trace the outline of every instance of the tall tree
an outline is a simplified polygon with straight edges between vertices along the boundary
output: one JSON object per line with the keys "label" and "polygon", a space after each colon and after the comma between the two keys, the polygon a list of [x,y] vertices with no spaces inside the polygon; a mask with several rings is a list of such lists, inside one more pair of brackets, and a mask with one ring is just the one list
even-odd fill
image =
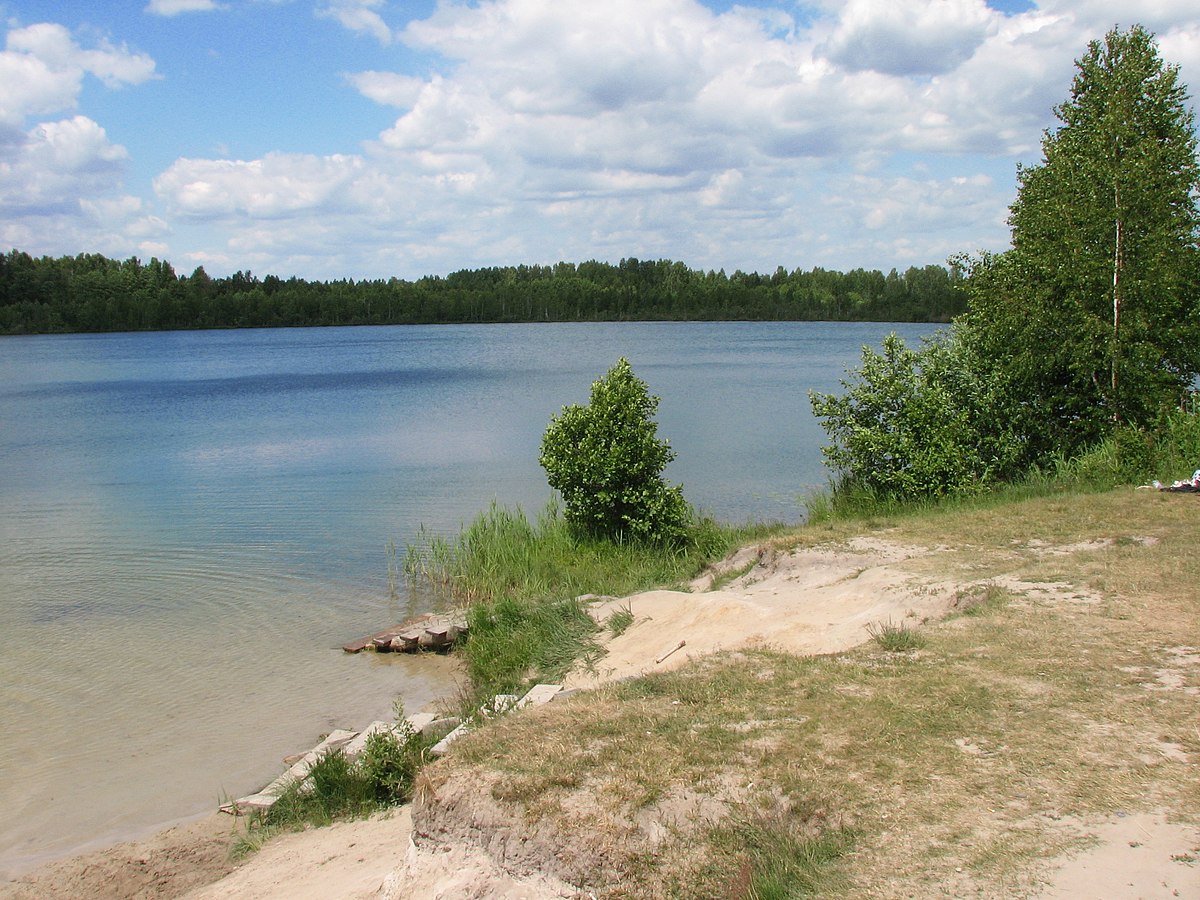
{"label": "tall tree", "polygon": [[[1041,383],[1031,384],[1063,419],[1063,426],[1088,438],[1105,429],[1102,420],[1144,422],[1164,402],[1178,396],[1200,369],[1200,300],[1197,289],[1197,241],[1200,231],[1196,194],[1200,186],[1195,123],[1177,67],[1162,63],[1152,34],[1137,25],[1127,31],[1111,31],[1079,60],[1069,99],[1054,110],[1062,126],[1043,135],[1043,163],[1018,171],[1019,192],[1010,212],[1013,248],[1001,267],[979,280],[974,320],[990,327],[1004,342],[1010,360]],[[1001,346],[988,349],[1006,356]]]}
{"label": "tall tree", "polygon": [[913,352],[890,340],[882,356],[868,351],[843,396],[813,394],[813,408],[834,443],[824,453],[846,486],[885,495],[909,497],[972,490],[991,480],[1009,478],[1057,453],[1072,456],[1113,431],[1118,423],[1150,426],[1161,409],[1179,399],[1200,372],[1200,180],[1195,123],[1177,67],[1163,64],[1151,33],[1137,26],[1090,43],[1077,68],[1069,99],[1053,111],[1062,125],[1042,137],[1043,163],[1018,170],[1019,193],[1010,210],[1012,250],[954,262],[968,271],[969,307],[944,341]]}

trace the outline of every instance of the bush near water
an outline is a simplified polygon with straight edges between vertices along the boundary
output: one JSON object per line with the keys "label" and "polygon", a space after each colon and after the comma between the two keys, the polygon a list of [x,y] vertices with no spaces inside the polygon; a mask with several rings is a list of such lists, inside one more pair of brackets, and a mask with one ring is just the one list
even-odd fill
{"label": "bush near water", "polygon": [[1159,446],[1178,440],[1188,426],[1170,411],[1188,408],[1200,365],[1200,183],[1195,120],[1177,66],[1163,64],[1151,33],[1138,26],[1093,41],[1078,62],[1070,98],[1054,110],[1062,125],[1044,135],[1042,164],[1018,169],[1019,192],[1010,210],[1012,250],[957,260],[967,275],[968,309],[943,336],[914,351],[892,336],[881,354],[864,347],[862,367],[846,381],[844,395],[812,395],[812,406],[833,442],[824,452],[839,479],[834,501],[926,499],[973,492],[1077,459],[1098,445],[1111,444],[1125,474],[1150,475]]}

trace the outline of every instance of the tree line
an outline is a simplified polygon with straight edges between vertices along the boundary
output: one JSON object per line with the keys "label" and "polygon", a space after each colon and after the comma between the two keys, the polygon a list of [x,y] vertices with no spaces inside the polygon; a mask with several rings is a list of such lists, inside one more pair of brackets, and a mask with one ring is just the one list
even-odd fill
{"label": "tree line", "polygon": [[16,249],[0,256],[0,334],[349,325],[668,320],[785,320],[946,322],[966,309],[962,274],[955,268],[933,265],[900,271],[777,270],[772,274],[692,270],[679,261],[623,259],[617,265],[596,261],[482,268],[410,281],[398,279],[312,281],[239,271],[227,277],[211,278],[201,266],[183,277],[166,261],[114,260],[98,254],[37,258]]}

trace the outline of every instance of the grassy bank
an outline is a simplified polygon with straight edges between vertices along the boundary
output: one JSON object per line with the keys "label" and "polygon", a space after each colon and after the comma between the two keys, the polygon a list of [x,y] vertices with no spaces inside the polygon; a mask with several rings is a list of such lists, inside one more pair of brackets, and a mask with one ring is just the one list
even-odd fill
{"label": "grassy bank", "polygon": [[537,681],[556,681],[577,661],[593,658],[598,649],[594,639],[599,626],[587,612],[587,596],[623,596],[652,587],[681,585],[697,575],[708,564],[742,545],[784,530],[767,526],[728,527],[700,519],[692,528],[690,541],[678,546],[585,539],[573,533],[552,501],[535,517],[494,505],[465,528],[455,540],[427,535],[408,548],[404,568],[406,575],[441,593],[445,601],[467,605],[470,637],[461,650],[472,693],[470,702],[500,693],[514,693]]}
{"label": "grassy bank", "polygon": [[[610,896],[745,897],[926,895],[940,884],[991,893],[1035,887],[1041,863],[1078,843],[1078,834],[1056,823],[1144,807],[1181,816],[1200,807],[1200,782],[1189,761],[1200,757],[1200,733],[1179,724],[1199,717],[1200,665],[1189,643],[1200,630],[1200,566],[1193,548],[1200,508],[1197,497],[1136,491],[1121,483],[1185,477],[1200,458],[1200,420],[1193,414],[1171,418],[1155,435],[1123,430],[1091,453],[1034,473],[1024,483],[924,505],[840,492],[813,502],[811,523],[804,528],[726,527],[700,520],[679,546],[583,539],[571,531],[553,503],[534,518],[494,505],[452,539],[426,535],[407,549],[406,575],[468,611],[470,634],[461,651],[469,681],[460,700],[466,713],[497,693],[516,693],[598,659],[604,632],[618,634],[634,621],[627,608],[598,623],[589,612],[592,597],[620,597],[658,586],[681,588],[715,560],[746,544],[768,542],[776,549],[842,545],[865,534],[940,551],[912,575],[961,584],[956,617],[918,630],[882,621],[866,627],[871,641],[847,653],[807,659],[761,648],[712,658],[677,673],[645,677],[497,724],[460,743],[434,778],[465,777],[565,845],[599,835],[594,886],[620,881]],[[408,796],[426,748],[384,747],[367,769],[335,758],[251,837],[369,811]],[[648,849],[627,835],[629,823],[653,822],[672,836]],[[702,827],[680,826],[680,809],[701,812]],[[1176,687],[1153,696],[1153,677]]]}
{"label": "grassy bank", "polygon": [[1000,508],[1028,499],[1106,491],[1122,486],[1148,484],[1155,480],[1168,484],[1190,476],[1200,464],[1200,394],[1193,393],[1179,409],[1165,412],[1151,430],[1124,426],[1088,451],[1075,457],[1058,456],[1014,483],[978,484],[977,490],[927,499],[898,499],[866,490],[850,481],[842,481],[831,490],[810,497],[807,504],[809,524],[827,524],[834,521],[869,522],[890,517],[920,516],[933,512],[975,508]]}
{"label": "grassy bank", "polygon": [[[533,832],[550,833],[559,853],[578,853],[605,897],[773,897],[1026,896],[1040,885],[1049,859],[1084,842],[1076,823],[1152,811],[1195,825],[1200,807],[1200,663],[1194,643],[1200,627],[1199,497],[1120,489],[1048,495],[853,522],[827,522],[798,531],[789,540],[795,545],[836,544],[863,532],[910,546],[939,547],[913,573],[962,582],[958,615],[921,628],[922,648],[898,653],[877,640],[832,656],[806,658],[760,649],[720,655],[681,670],[614,685],[502,722],[468,738],[426,775],[438,783],[467,778]],[[1197,854],[1181,846],[1177,866],[1195,866]]]}

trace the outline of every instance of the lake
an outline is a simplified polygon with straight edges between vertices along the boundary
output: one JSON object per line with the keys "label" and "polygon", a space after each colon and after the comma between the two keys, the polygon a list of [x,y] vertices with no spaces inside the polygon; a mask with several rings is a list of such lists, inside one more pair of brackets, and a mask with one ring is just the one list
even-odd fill
{"label": "lake", "polygon": [[551,495],[536,456],[547,422],[564,404],[586,402],[590,384],[623,355],[661,400],[658,429],[679,455],[666,474],[694,505],[724,521],[802,519],[804,495],[828,482],[818,452],[824,436],[810,412],[806,390],[836,390],[846,367],[893,329],[914,342],[932,326],[865,323],[634,323],[391,327],[0,337],[0,850],[0,876],[13,874],[43,859],[139,835],[256,789],[280,771],[282,756],[310,748],[325,731],[390,717],[396,695],[413,711],[453,688],[452,659],[342,653],[339,646],[421,611],[417,600],[389,585],[390,546],[400,558],[420,527],[450,535],[492,501],[536,512]]}

